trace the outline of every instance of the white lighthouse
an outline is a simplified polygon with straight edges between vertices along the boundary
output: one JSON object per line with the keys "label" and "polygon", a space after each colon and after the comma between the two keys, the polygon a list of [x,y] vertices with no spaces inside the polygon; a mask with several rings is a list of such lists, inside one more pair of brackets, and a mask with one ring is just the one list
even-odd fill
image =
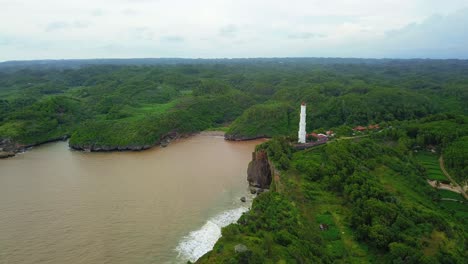
{"label": "white lighthouse", "polygon": [[298,143],[306,143],[306,104],[303,102],[301,105],[300,120],[299,124],[298,139]]}

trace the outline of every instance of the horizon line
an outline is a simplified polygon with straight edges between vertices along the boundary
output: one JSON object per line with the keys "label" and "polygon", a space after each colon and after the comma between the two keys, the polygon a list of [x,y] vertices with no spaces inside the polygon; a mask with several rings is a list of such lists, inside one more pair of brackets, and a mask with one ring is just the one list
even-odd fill
{"label": "horizon line", "polygon": [[191,60],[230,60],[243,59],[247,60],[252,59],[351,59],[374,60],[457,60],[464,61],[468,60],[468,58],[455,58],[451,57],[443,58],[417,57],[408,58],[396,57],[348,57],[326,56],[303,56],[305,57],[297,56],[273,56],[269,57],[204,57],[105,57],[83,58],[65,58],[55,59],[51,58],[33,59],[22,59],[4,60],[0,60],[0,64],[12,62],[23,62],[46,61],[68,61],[91,60],[127,60],[138,59],[142,60],[161,59],[168,59]]}

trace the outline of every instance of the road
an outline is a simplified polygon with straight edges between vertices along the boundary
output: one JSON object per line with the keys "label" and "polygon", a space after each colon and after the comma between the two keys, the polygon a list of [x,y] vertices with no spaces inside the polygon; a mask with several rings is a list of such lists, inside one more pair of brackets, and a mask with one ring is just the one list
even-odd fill
{"label": "road", "polygon": [[464,197],[466,199],[468,199],[468,195],[467,195],[462,187],[460,187],[458,183],[454,180],[453,179],[446,170],[444,165],[443,156],[441,155],[439,159],[439,164],[441,169],[444,174],[450,181],[460,192]]}

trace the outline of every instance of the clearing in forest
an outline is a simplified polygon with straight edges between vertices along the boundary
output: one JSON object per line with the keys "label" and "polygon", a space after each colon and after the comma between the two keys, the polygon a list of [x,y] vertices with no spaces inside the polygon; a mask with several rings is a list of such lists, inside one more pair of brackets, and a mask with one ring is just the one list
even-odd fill
{"label": "clearing in forest", "polygon": [[440,168],[439,164],[438,157],[436,154],[427,152],[421,152],[416,155],[416,157],[419,162],[426,170],[427,176],[429,180],[437,180],[437,181],[449,183],[449,179],[445,176]]}

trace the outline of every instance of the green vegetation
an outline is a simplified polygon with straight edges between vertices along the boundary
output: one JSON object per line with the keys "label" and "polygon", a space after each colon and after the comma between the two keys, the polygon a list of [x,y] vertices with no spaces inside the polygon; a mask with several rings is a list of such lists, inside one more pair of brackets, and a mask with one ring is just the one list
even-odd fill
{"label": "green vegetation", "polygon": [[[255,199],[251,210],[242,216],[239,222],[223,229],[223,236],[212,251],[200,259],[200,263],[383,263],[463,263],[466,257],[467,225],[466,204],[452,201],[439,201],[436,196],[456,196],[432,189],[425,181],[425,174],[417,160],[406,155],[411,149],[402,149],[396,144],[389,144],[379,139],[362,138],[356,141],[341,140],[315,148],[293,153],[285,148],[282,140],[274,139],[258,147],[267,151],[278,168],[278,157],[291,157],[289,169],[282,170],[280,176],[281,188],[274,182],[271,190]],[[249,250],[242,253],[235,253],[233,249],[236,244],[245,244]],[[328,225],[324,231],[319,228],[320,224]]]}
{"label": "green vegetation", "polygon": [[239,118],[235,120],[226,133],[228,137],[250,139],[248,138],[270,137],[274,136],[285,135],[297,127],[298,115],[294,109],[286,104],[282,103],[268,102],[270,103],[255,105],[246,110]]}
{"label": "green vegetation", "polygon": [[[186,60],[181,59],[69,61],[30,63],[0,63],[0,141],[10,139],[19,144],[30,145],[70,136],[70,146],[81,149],[104,150],[140,149],[151,147],[170,135],[222,129],[230,140],[260,137],[275,137],[256,149],[266,151],[270,160],[281,173],[272,183],[271,190],[255,199],[251,210],[241,217],[239,223],[223,228],[223,236],[212,251],[199,260],[204,263],[463,263],[467,256],[467,242],[468,206],[464,198],[453,192],[434,189],[427,184],[426,179],[448,181],[439,168],[438,158],[442,156],[450,176],[463,186],[468,180],[468,77],[468,60],[383,60],[287,58],[279,59]],[[301,102],[307,102],[307,130],[322,133],[330,128],[337,134],[335,141],[303,151],[293,151],[289,142],[295,142]],[[359,125],[366,126],[379,123],[380,129],[354,133],[352,127]],[[235,254],[234,246],[244,244],[249,250]]]}
{"label": "green vegetation", "polygon": [[[442,208],[447,211],[455,217],[462,219],[468,219],[468,205],[465,201],[464,203],[453,201],[441,201],[440,204],[441,208]],[[466,223],[465,221],[465,225],[466,227]]]}
{"label": "green vegetation", "polygon": [[166,65],[161,67],[111,66],[89,66],[78,69],[51,70],[25,69],[6,71],[0,80],[0,110],[0,139],[9,138],[21,144],[35,144],[66,136],[71,136],[70,145],[79,148],[102,149],[119,149],[149,147],[156,143],[169,133],[193,133],[207,128],[223,126],[231,122],[255,102],[249,95],[232,88],[226,84],[203,77],[214,70],[214,67],[207,67],[204,72],[197,74],[185,70],[185,66],[172,66]]}
{"label": "green vegetation", "polygon": [[440,167],[438,159],[438,155],[435,153],[425,152],[421,152],[416,155],[416,156],[419,162],[423,165],[425,169],[427,174],[427,178],[431,180],[436,180],[440,182],[450,183],[446,176],[443,173],[440,168]]}
{"label": "green vegetation", "polygon": [[455,179],[461,183],[468,183],[468,136],[464,136],[455,140],[448,145],[443,151],[445,163],[450,173]]}
{"label": "green vegetation", "polygon": [[[150,146],[154,144],[167,134],[173,131],[180,133],[190,133],[200,131],[233,120],[235,115],[237,115],[250,104],[250,99],[239,93],[234,93],[215,97],[180,98],[178,102],[144,108],[145,113],[141,114],[142,110],[139,108],[136,115],[124,118],[107,120],[109,119],[93,120],[87,121],[73,133],[69,143],[73,146],[79,146],[85,148],[92,146],[94,147],[119,146]],[[232,103],[225,106],[225,101],[229,101]]]}
{"label": "green vegetation", "polygon": [[[174,59],[69,61],[16,63],[4,63],[0,65],[0,138],[10,138],[21,144],[35,144],[66,135],[71,136],[72,145],[83,145],[117,147],[124,145],[153,145],[169,132],[190,133],[213,127],[225,127],[232,123],[227,132],[228,138],[239,139],[263,136],[296,135],[298,105],[303,101],[307,102],[307,120],[308,130],[338,127],[348,127],[401,120],[410,120],[438,113],[466,114],[468,97],[465,73],[468,68],[467,61],[435,60],[381,60],[292,58],[288,59],[214,60],[190,60]],[[468,175],[459,169],[464,168],[465,152],[457,151],[466,140],[456,143],[455,150],[447,149],[447,166],[456,175]],[[171,120],[175,118],[183,118],[187,124]],[[449,130],[441,122],[442,133]],[[117,136],[114,131],[122,131]]]}
{"label": "green vegetation", "polygon": [[[464,115],[440,114],[436,114],[417,120],[394,122],[389,122],[387,127],[380,133],[373,134],[373,138],[378,138],[382,140],[390,140],[397,141],[400,149],[410,149],[419,153],[415,156],[422,162],[422,170],[426,171],[426,177],[441,180],[448,181],[445,176],[440,174],[440,169],[438,163],[437,157],[442,154],[445,162],[451,176],[460,184],[465,184],[468,176],[465,173],[468,168],[465,157],[468,157],[467,150],[465,147],[466,138],[468,134],[468,118]],[[427,152],[426,148],[437,149],[437,154]],[[408,156],[413,154],[406,153]]]}
{"label": "green vegetation", "polygon": [[464,202],[464,199],[461,194],[446,190],[439,190],[437,191],[441,198],[452,199]]}

